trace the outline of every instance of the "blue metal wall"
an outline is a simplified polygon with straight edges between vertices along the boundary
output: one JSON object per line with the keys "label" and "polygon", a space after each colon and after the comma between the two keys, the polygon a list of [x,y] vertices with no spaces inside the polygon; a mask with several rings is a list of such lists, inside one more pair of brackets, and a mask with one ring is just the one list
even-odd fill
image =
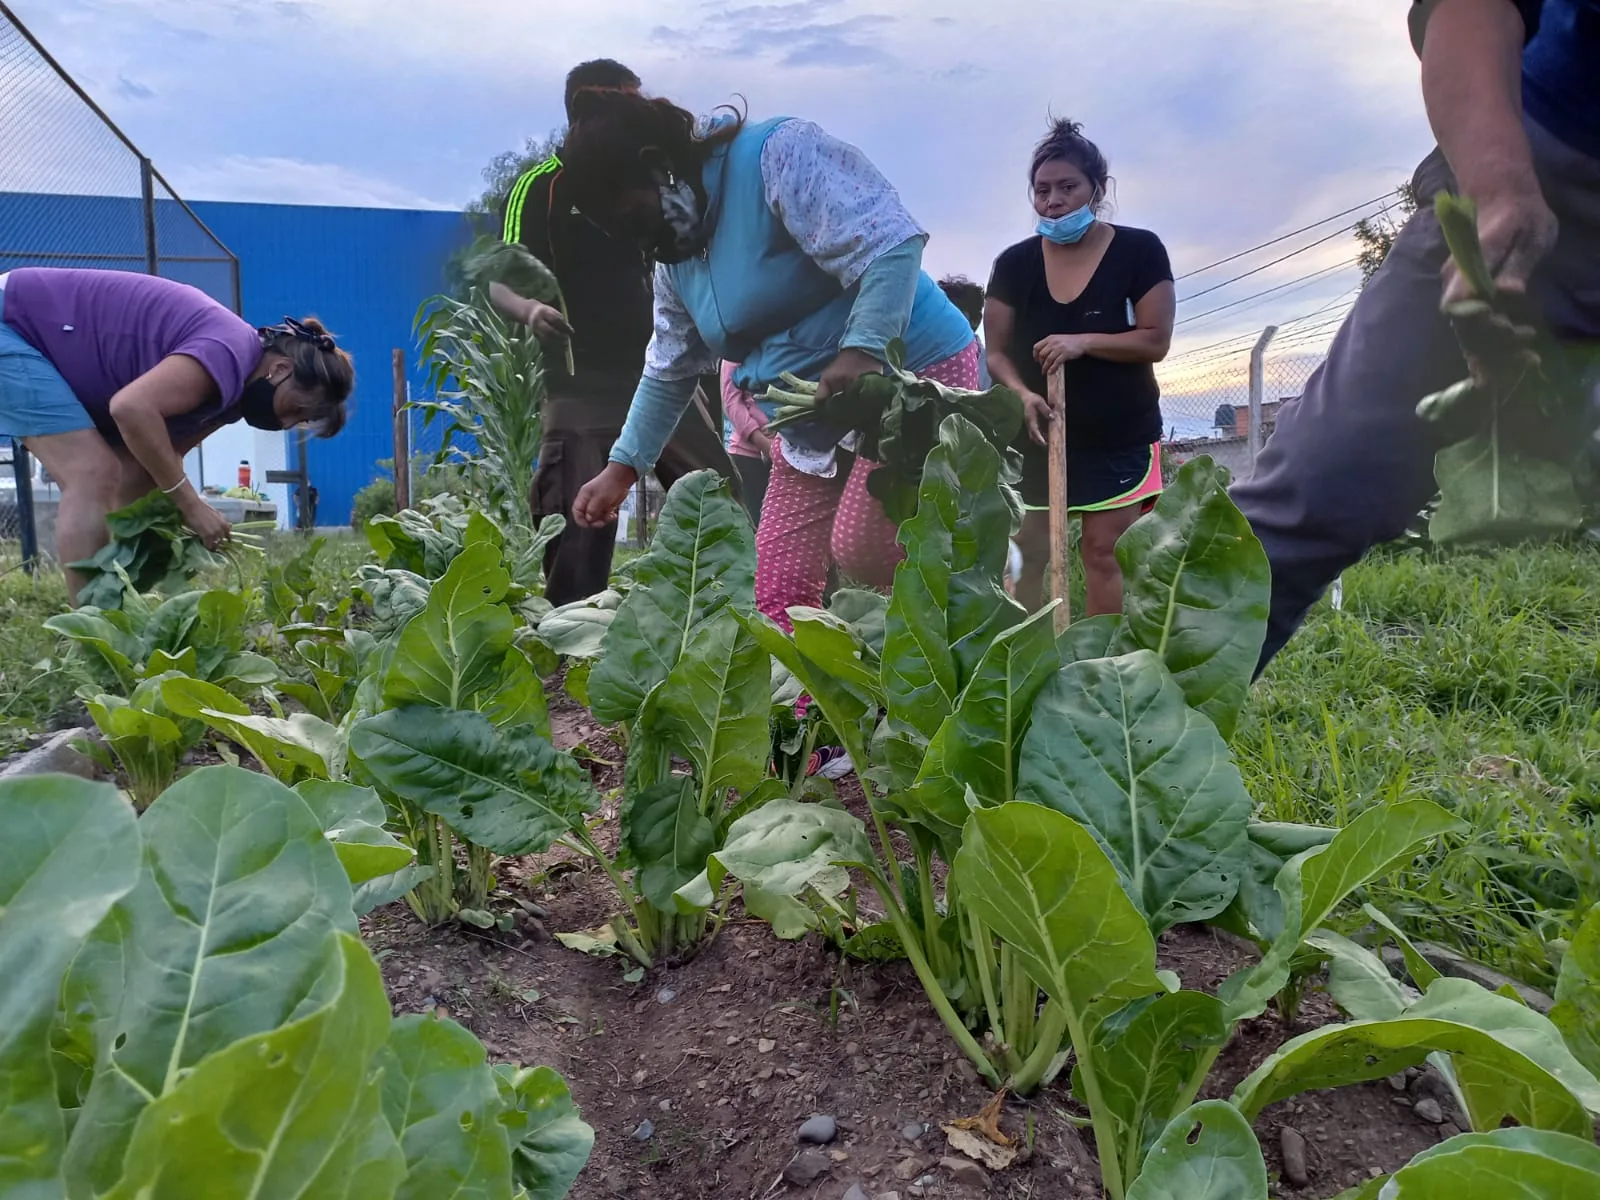
{"label": "blue metal wall", "polygon": [[318,492],[318,524],[335,525],[348,522],[355,492],[380,475],[377,461],[392,458],[393,349],[405,349],[414,396],[422,394],[424,379],[417,362],[412,327],[418,306],[445,287],[446,261],[470,238],[467,223],[460,213],[211,202],[195,202],[195,212],[240,259],[244,318],[257,326],[275,322],[285,315],[316,315],[355,359],[357,381],[349,422],[337,439],[307,442],[311,479]]}

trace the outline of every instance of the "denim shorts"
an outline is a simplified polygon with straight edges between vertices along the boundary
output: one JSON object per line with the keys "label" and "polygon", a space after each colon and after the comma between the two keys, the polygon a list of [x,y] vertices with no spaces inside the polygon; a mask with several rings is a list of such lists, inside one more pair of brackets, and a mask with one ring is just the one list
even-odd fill
{"label": "denim shorts", "polygon": [[[91,417],[54,365],[8,324],[0,319],[0,435],[18,439],[68,433],[95,427]],[[4,288],[0,286],[0,305],[3,305]]]}

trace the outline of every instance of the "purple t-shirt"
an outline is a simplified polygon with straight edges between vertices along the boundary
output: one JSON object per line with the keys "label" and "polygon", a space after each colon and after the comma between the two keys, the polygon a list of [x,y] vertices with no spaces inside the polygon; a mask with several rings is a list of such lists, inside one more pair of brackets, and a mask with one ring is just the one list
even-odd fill
{"label": "purple t-shirt", "polygon": [[168,357],[179,353],[199,361],[217,385],[215,393],[194,410],[167,419],[167,428],[176,446],[192,440],[195,435],[241,418],[238,404],[246,383],[264,353],[256,330],[218,302],[191,286],[149,275],[110,270],[23,268],[11,271],[5,281],[3,320],[55,366],[109,442],[120,445],[122,437],[108,410],[113,395]]}

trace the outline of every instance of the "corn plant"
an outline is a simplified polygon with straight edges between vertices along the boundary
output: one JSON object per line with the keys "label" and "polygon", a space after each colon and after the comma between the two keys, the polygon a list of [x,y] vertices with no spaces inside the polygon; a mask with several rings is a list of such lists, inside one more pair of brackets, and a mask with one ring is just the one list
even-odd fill
{"label": "corn plant", "polygon": [[424,414],[424,427],[438,419],[444,426],[436,465],[453,464],[459,471],[471,505],[492,518],[506,533],[514,580],[532,589],[542,577],[542,548],[529,511],[529,498],[540,449],[545,388],[542,353],[537,339],[512,325],[491,306],[482,290],[473,289],[465,301],[439,295],[425,304],[418,317],[417,329],[435,398],[413,402]]}

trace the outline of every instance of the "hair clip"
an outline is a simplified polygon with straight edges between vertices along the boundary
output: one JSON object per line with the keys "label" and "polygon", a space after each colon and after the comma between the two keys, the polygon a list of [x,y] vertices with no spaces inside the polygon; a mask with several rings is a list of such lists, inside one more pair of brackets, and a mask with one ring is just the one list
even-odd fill
{"label": "hair clip", "polygon": [[289,336],[297,340],[313,343],[320,351],[331,353],[337,350],[335,339],[327,333],[319,333],[312,330],[299,320],[286,315],[281,325],[263,327],[259,332],[265,340],[283,336]]}

